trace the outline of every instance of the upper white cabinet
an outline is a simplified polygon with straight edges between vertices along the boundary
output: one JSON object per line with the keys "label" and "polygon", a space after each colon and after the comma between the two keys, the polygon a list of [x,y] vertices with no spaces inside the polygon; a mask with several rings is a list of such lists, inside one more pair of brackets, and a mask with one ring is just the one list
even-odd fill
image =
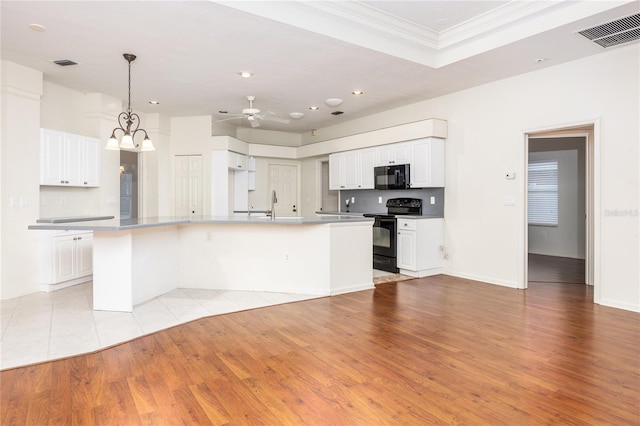
{"label": "upper white cabinet", "polygon": [[98,139],[81,136],[48,129],[41,129],[40,170],[40,185],[88,187],[99,187],[100,165],[100,152]]}
{"label": "upper white cabinet", "polygon": [[329,182],[331,190],[374,189],[374,167],[378,166],[398,164],[410,164],[411,188],[434,187],[444,187],[444,140],[437,138],[425,138],[417,140],[363,149],[347,151],[331,154],[329,158]]}
{"label": "upper white cabinet", "polygon": [[380,146],[376,148],[376,166],[381,166],[399,164],[410,164],[411,160],[411,148],[410,143],[403,143],[405,142]]}
{"label": "upper white cabinet", "polygon": [[248,162],[247,156],[232,151],[228,151],[228,168],[236,170],[247,170]]}
{"label": "upper white cabinet", "polygon": [[411,159],[410,163],[411,185],[412,188],[428,187],[445,187],[444,177],[444,140],[436,138],[427,138],[411,142]]}
{"label": "upper white cabinet", "polygon": [[352,189],[374,189],[374,179],[373,170],[376,156],[376,152],[374,148],[368,149],[347,151],[339,153],[331,154],[329,160],[330,171],[329,178],[329,185],[331,190]]}

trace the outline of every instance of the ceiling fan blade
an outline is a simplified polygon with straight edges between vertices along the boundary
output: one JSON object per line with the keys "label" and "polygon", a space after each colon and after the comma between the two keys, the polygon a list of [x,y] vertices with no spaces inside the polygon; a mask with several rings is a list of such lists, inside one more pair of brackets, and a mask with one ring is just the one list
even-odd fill
{"label": "ceiling fan blade", "polygon": [[266,121],[270,121],[285,124],[289,124],[290,122],[290,120],[274,117],[273,117],[266,116],[261,119],[264,119]]}
{"label": "ceiling fan blade", "polygon": [[239,116],[231,117],[215,121],[213,122],[215,123],[227,121],[236,119],[240,119],[243,118],[243,115],[237,115]]}

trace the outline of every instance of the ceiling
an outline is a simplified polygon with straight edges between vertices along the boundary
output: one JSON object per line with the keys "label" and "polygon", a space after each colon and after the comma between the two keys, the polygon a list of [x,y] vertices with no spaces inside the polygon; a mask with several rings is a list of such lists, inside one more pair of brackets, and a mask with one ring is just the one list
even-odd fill
{"label": "ceiling", "polygon": [[[176,116],[211,115],[217,120],[224,118],[218,111],[239,112],[248,106],[247,95],[256,96],[254,107],[288,120],[290,112],[301,112],[305,116],[288,124],[263,122],[261,129],[302,133],[458,91],[467,88],[603,52],[603,48],[574,33],[579,30],[638,12],[639,1],[220,1],[3,1],[1,5],[2,58],[43,72],[45,80],[80,91],[103,93],[127,101],[127,64],[121,55],[128,52],[139,56],[132,64],[132,110]],[[61,67],[51,62],[62,58],[78,62],[77,66]],[[344,99],[341,105],[331,108],[323,102],[330,97]],[[248,120],[232,120],[225,123],[249,127]],[[33,31],[29,24],[43,25],[46,31]],[[245,80],[238,73],[249,70],[254,76]],[[352,95],[352,90],[363,90],[364,95]],[[147,103],[157,99],[158,106]],[[338,109],[342,115],[331,115]]]}

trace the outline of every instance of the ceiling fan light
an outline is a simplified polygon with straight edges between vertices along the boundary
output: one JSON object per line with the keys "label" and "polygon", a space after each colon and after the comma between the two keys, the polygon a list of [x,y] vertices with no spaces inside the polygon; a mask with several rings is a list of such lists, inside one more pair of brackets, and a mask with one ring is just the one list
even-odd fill
{"label": "ceiling fan light", "polygon": [[304,113],[298,112],[291,112],[290,114],[289,112],[289,117],[296,120],[300,119],[304,117]]}
{"label": "ceiling fan light", "polygon": [[121,150],[122,149],[135,149],[135,145],[134,145],[132,136],[128,133],[125,133],[125,134],[122,138],[120,145]]}

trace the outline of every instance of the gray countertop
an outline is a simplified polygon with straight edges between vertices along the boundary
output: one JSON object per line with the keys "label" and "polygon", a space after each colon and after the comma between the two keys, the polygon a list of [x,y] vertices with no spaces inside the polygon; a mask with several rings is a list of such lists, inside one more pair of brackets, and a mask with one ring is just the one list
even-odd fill
{"label": "gray countertop", "polygon": [[66,217],[44,218],[38,219],[35,223],[48,223],[52,224],[57,223],[63,223],[80,222],[93,221],[114,219],[113,215],[109,216],[82,216]]}
{"label": "gray countertop", "polygon": [[273,222],[270,217],[260,216],[240,216],[218,217],[211,216],[189,217],[156,217],[129,219],[93,220],[70,222],[38,223],[27,228],[34,230],[80,230],[103,231],[120,231],[156,227],[195,224],[244,224],[272,226],[277,225],[312,225],[332,223],[359,222],[372,222],[373,218],[365,218],[360,215],[349,216],[338,214],[336,215],[329,215],[302,217],[277,217]]}
{"label": "gray countertop", "polygon": [[[316,214],[319,215],[342,215],[354,217],[357,216],[363,216],[363,214],[368,214],[370,213],[348,212],[337,212],[321,211],[317,211]],[[426,219],[443,218],[442,216],[436,215],[396,215],[396,219]],[[371,213],[374,214],[379,214],[383,215],[384,213]]]}

